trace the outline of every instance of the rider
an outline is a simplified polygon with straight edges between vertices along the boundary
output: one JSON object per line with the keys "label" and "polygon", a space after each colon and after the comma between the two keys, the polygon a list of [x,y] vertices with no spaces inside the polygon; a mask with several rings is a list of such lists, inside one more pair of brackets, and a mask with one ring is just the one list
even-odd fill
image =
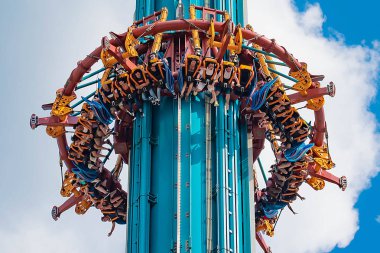
{"label": "rider", "polygon": [[208,91],[212,93],[212,98],[210,102],[211,104],[214,103],[214,106],[219,106],[218,102],[217,101],[214,86],[217,81],[217,80],[216,76],[219,68],[219,66],[218,62],[214,59],[210,57],[206,57],[203,61],[203,65],[200,69],[199,74],[198,72],[197,78],[199,81],[196,86],[195,89],[194,95],[196,96],[198,92],[204,91],[207,88]]}
{"label": "rider", "polygon": [[167,83],[164,67],[164,63],[157,58],[155,53],[150,54],[150,60],[145,70],[148,75],[148,77],[150,81],[157,90],[157,99],[158,97],[157,104],[159,105],[161,97],[161,89],[165,89],[167,84],[166,81]]}
{"label": "rider", "polygon": [[192,91],[194,82],[199,70],[200,66],[201,66],[200,61],[200,52],[201,51],[197,50],[195,55],[187,55],[185,59],[185,63],[181,65],[182,69],[182,74],[184,78],[184,83],[183,87],[181,91],[181,97],[183,97],[185,93],[188,84],[188,89],[186,93],[185,98],[187,100],[189,95]]}
{"label": "rider", "polygon": [[219,82],[216,86],[216,95],[217,97],[220,93],[224,93],[226,97],[226,103],[225,107],[227,111],[229,108],[229,104],[231,91],[234,85],[233,82],[235,82],[238,86],[239,82],[236,72],[236,69],[233,62],[225,61],[223,61],[220,71],[216,77],[217,78]]}
{"label": "rider", "polygon": [[133,69],[131,73],[130,78],[134,85],[142,95],[142,99],[145,101],[150,100],[154,106],[157,102],[157,98],[152,88],[152,84],[148,78],[146,78],[146,74],[144,68],[140,65]]}

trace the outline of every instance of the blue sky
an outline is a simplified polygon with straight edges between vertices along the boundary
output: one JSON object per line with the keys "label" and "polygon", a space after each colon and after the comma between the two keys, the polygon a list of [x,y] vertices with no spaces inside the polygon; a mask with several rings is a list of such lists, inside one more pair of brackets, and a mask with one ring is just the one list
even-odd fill
{"label": "blue sky", "polygon": [[[365,0],[359,1],[349,0],[345,1],[339,0],[293,0],[300,11],[304,11],[309,4],[319,4],[325,16],[325,22],[323,28],[323,34],[327,37],[340,35],[344,36],[345,43],[349,45],[355,45],[362,44],[369,47],[373,47],[372,41],[380,41],[380,31],[379,27],[380,23],[378,15],[378,11],[380,8],[380,1],[376,0]],[[378,95],[371,105],[371,110],[376,114],[377,118],[380,118],[380,94],[376,94]]]}
{"label": "blue sky", "polygon": [[[322,0],[318,1],[312,0],[307,1],[303,0],[295,0],[296,6],[300,11],[304,11],[308,4],[320,3],[319,4],[325,16],[325,23],[323,27],[323,33],[326,37],[333,36],[338,33],[344,36],[345,44],[352,45],[362,44],[373,48],[372,41],[380,40],[380,34],[378,14],[380,7],[380,1],[374,0],[352,1]],[[380,174],[372,180],[370,188],[362,192],[355,206],[359,211],[359,224],[360,228],[353,240],[348,247],[342,249],[336,248],[329,252],[336,253],[378,252],[378,242],[380,230],[380,220],[376,220],[380,213],[380,204],[379,200],[380,186]],[[377,94],[376,99],[371,103],[370,110],[375,113],[378,120],[380,119],[380,94]],[[378,79],[378,88],[380,83]]]}

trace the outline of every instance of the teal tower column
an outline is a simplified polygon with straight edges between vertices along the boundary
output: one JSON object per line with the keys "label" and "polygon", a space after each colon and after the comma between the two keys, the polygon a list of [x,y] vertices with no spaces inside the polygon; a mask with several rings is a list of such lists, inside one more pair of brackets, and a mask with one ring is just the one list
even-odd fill
{"label": "teal tower column", "polygon": [[[151,106],[148,102],[143,105],[144,117],[137,116],[134,122],[134,129],[129,171],[129,199],[126,253],[154,253],[187,252],[200,253],[223,252],[246,253],[251,252],[251,208],[249,196],[249,160],[247,126],[239,114],[239,101],[231,102],[229,111],[225,112],[223,96],[219,96],[220,106],[216,108],[208,103],[208,98],[201,98],[199,96],[188,101],[166,97],[162,97],[160,106]],[[230,0],[136,0],[135,20],[138,20],[164,7],[169,11],[168,19],[175,19],[179,1],[183,6],[185,18],[189,18],[188,8],[191,4],[229,11],[234,24],[244,24],[244,0]]]}

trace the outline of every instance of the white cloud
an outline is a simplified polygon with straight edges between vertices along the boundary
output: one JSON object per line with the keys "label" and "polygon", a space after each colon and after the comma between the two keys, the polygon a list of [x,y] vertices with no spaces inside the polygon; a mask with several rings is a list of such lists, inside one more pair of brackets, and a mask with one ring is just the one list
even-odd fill
{"label": "white cloud", "polygon": [[[378,42],[374,42],[372,49],[361,45],[355,46],[348,46],[344,44],[344,39],[340,36],[336,39],[322,37],[322,26],[325,19],[319,5],[309,5],[304,13],[297,12],[290,0],[269,0],[265,1],[256,1],[248,6],[250,11],[248,19],[257,32],[271,38],[276,38],[277,43],[284,46],[300,60],[308,63],[309,72],[317,74],[325,74],[324,86],[330,81],[334,81],[337,87],[337,93],[335,98],[327,98],[325,109],[329,133],[329,143],[332,157],[337,166],[331,172],[338,176],[347,175],[349,182],[348,189],[344,192],[334,185],[327,185],[324,191],[316,192],[306,185],[301,188],[300,194],[307,198],[304,202],[297,200],[292,206],[299,214],[293,215],[286,209],[277,225],[274,239],[268,239],[274,252],[291,253],[316,252],[327,252],[337,245],[341,247],[347,246],[353,238],[358,228],[358,212],[354,207],[357,197],[363,189],[369,186],[370,180],[379,170],[376,163],[379,156],[380,146],[376,141],[379,137],[375,130],[377,122],[373,114],[368,111],[368,107],[376,92],[376,81],[380,60]],[[269,153],[265,153],[262,157],[267,167],[273,162],[273,156]],[[301,114],[306,115],[306,119],[312,119],[312,114],[302,109]]]}
{"label": "white cloud", "polygon": [[380,223],[380,216],[379,214],[376,218],[376,222]]}
{"label": "white cloud", "polygon": [[56,140],[47,136],[44,127],[31,131],[28,121],[32,112],[42,117],[49,116],[48,112],[40,109],[41,104],[53,102],[55,90],[62,87],[78,60],[82,59],[96,47],[100,45],[101,36],[107,36],[109,31],[124,32],[132,20],[135,1],[131,0],[93,1],[48,1],[44,0],[26,1],[10,1],[6,0],[0,9],[0,32],[5,35],[1,37],[0,60],[2,81],[0,99],[7,108],[2,114],[3,123],[0,134],[3,144],[1,148],[1,171],[3,180],[0,184],[0,191],[4,192],[0,212],[0,252],[8,253],[27,252],[106,252],[111,250],[115,252],[125,252],[126,226],[117,226],[112,237],[107,237],[112,224],[100,222],[101,213],[93,208],[85,215],[77,216],[72,209],[63,214],[61,219],[55,223],[50,216],[50,210],[54,204],[58,205],[67,200],[59,195],[60,177]]}

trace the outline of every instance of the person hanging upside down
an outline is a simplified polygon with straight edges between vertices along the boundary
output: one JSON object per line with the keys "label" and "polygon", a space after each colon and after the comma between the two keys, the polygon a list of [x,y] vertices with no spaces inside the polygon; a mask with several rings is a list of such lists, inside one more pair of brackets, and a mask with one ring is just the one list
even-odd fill
{"label": "person hanging upside down", "polygon": [[112,225],[111,230],[108,234],[109,238],[111,236],[115,228],[115,223],[122,224],[126,224],[126,217],[122,215],[119,215],[117,211],[112,211],[110,212],[103,212],[104,216],[100,219],[104,222],[112,222]]}
{"label": "person hanging upside down", "polygon": [[[199,56],[193,55],[187,55],[185,59],[185,63],[181,65],[182,69],[183,80],[184,82],[183,87],[181,91],[181,97],[184,97],[185,92],[187,88],[187,90],[185,97],[186,100],[188,100],[188,96],[189,96],[193,88],[193,85],[195,81],[195,79],[201,66]],[[187,87],[187,85],[188,86],[188,90]]]}
{"label": "person hanging upside down", "polygon": [[131,96],[131,92],[130,88],[128,84],[129,82],[129,76],[127,72],[119,70],[118,74],[119,74],[114,86],[115,88],[115,96],[116,100],[115,103],[119,109],[125,112],[126,112],[133,117],[134,115],[133,110],[133,106],[132,104],[128,104],[127,105],[126,100],[129,95],[129,97]]}
{"label": "person hanging upside down", "polygon": [[239,81],[237,77],[236,70],[236,69],[233,62],[224,61],[221,66],[221,68],[219,72],[216,77],[218,81],[217,85],[216,86],[216,95],[217,97],[220,93],[224,93],[226,98],[226,102],[225,107],[227,111],[229,108],[230,95],[233,87],[233,82],[234,82],[238,85],[239,85]]}
{"label": "person hanging upside down", "polygon": [[219,106],[218,102],[217,102],[215,90],[214,86],[217,81],[216,76],[219,68],[219,64],[218,63],[215,59],[211,58],[207,57],[209,58],[205,58],[203,62],[203,66],[201,67],[199,72],[197,78],[199,81],[196,86],[195,89],[194,95],[196,96],[198,92],[204,91],[206,88],[212,94],[212,98],[210,102],[212,104],[214,104],[214,106]]}

